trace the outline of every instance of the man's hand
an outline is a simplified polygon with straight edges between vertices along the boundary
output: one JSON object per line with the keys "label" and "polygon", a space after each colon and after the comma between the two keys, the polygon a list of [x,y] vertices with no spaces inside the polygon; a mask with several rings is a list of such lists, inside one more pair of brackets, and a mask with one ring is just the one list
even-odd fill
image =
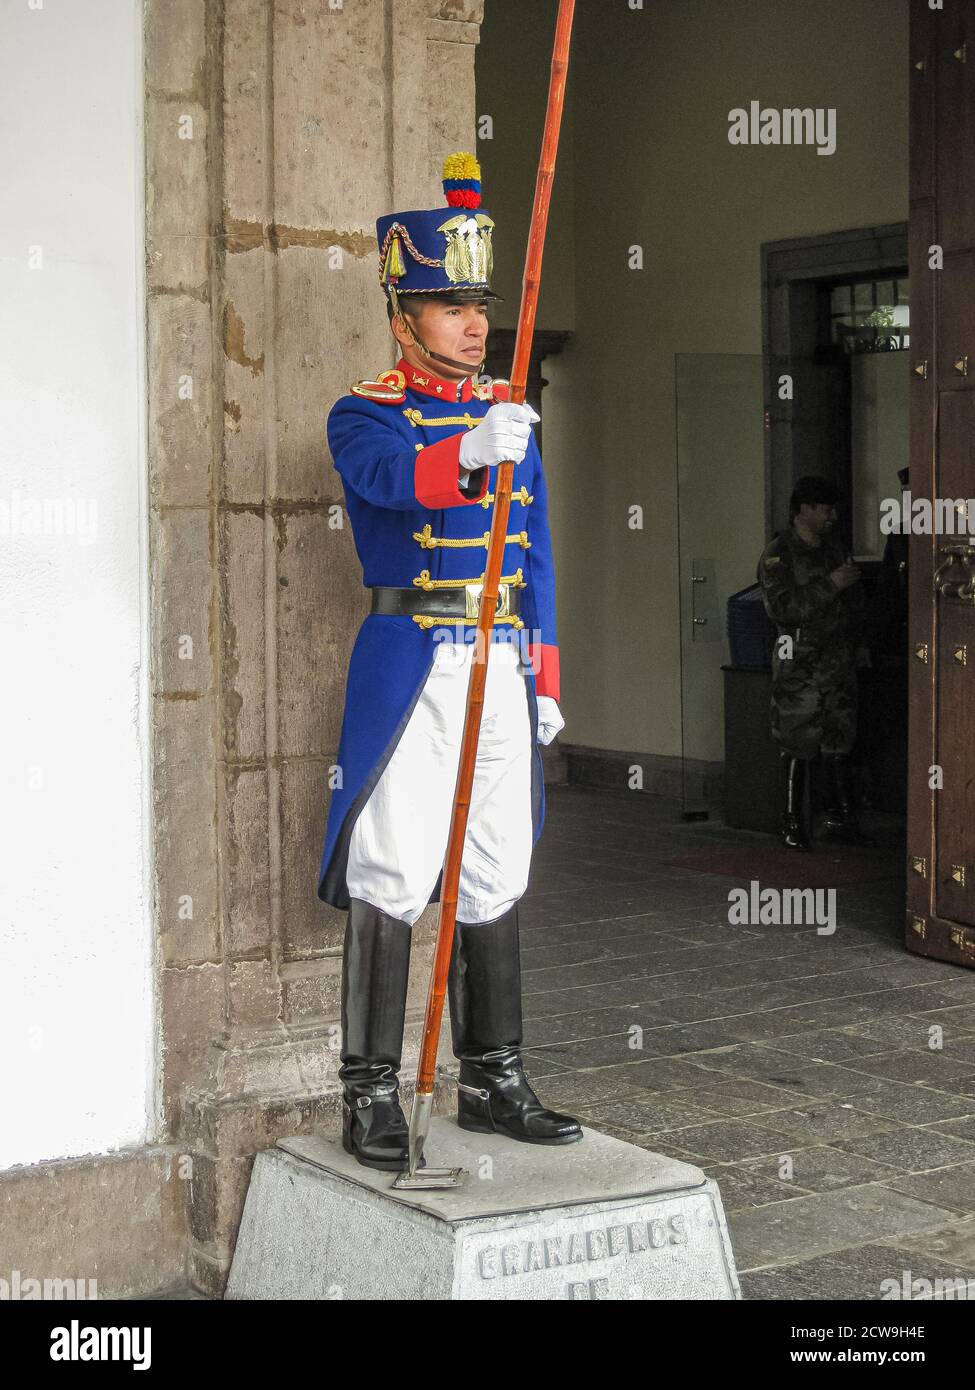
{"label": "man's hand", "polygon": [[858,582],[861,577],[861,571],[851,560],[847,560],[844,564],[830,573],[829,577],[837,589],[842,591]]}
{"label": "man's hand", "polygon": [[460,470],[472,471],[484,466],[492,466],[507,461],[519,463],[524,459],[531,435],[531,424],[541,419],[531,406],[499,401],[491,407],[479,424],[462,438],[459,453]]}
{"label": "man's hand", "polygon": [[566,726],[555,700],[549,696],[537,696],[538,722],[537,742],[544,745],[550,744],[557,734]]}

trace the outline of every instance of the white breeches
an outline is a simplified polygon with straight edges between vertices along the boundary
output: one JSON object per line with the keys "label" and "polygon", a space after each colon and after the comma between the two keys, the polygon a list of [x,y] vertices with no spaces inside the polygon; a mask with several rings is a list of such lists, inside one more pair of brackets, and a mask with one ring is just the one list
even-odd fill
{"label": "white breeches", "polygon": [[[459,761],[473,644],[443,642],[396,748],[354,825],[346,870],[349,896],[367,901],[393,917],[413,924],[427,905],[441,871],[446,852]],[[457,918],[466,923],[488,922],[501,915],[523,895],[528,883],[533,835],[531,804],[532,734],[526,680],[516,643],[492,642],[470,809],[460,875]]]}

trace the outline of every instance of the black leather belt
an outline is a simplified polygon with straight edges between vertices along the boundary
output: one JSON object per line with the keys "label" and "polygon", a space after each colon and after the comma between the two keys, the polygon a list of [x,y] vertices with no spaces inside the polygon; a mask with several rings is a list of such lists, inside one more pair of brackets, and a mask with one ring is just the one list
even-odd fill
{"label": "black leather belt", "polygon": [[[467,587],[426,591],[419,588],[400,588],[381,586],[371,586],[372,600],[371,613],[389,616],[409,616],[420,615],[460,619],[470,615]],[[520,611],[521,590],[511,585],[501,584],[499,588],[499,607],[505,596],[502,590],[507,590],[507,608],[503,610],[515,617]]]}

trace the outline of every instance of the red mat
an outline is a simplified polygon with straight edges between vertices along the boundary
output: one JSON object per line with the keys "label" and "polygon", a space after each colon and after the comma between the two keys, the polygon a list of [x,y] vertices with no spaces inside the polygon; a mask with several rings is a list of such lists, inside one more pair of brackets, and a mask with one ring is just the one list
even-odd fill
{"label": "red mat", "polygon": [[877,881],[896,877],[897,871],[889,856],[859,851],[855,854],[843,854],[818,849],[805,853],[782,850],[744,847],[721,852],[707,851],[682,852],[668,862],[671,866],[692,871],[790,887],[829,888],[844,884]]}

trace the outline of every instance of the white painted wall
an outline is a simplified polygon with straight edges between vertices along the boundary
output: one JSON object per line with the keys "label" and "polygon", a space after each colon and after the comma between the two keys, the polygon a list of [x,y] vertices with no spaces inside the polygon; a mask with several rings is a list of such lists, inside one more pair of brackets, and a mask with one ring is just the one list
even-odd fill
{"label": "white painted wall", "polygon": [[143,308],[142,21],[140,0],[0,0],[0,695],[0,1167],[139,1144],[151,1132],[157,1112],[149,854]]}

